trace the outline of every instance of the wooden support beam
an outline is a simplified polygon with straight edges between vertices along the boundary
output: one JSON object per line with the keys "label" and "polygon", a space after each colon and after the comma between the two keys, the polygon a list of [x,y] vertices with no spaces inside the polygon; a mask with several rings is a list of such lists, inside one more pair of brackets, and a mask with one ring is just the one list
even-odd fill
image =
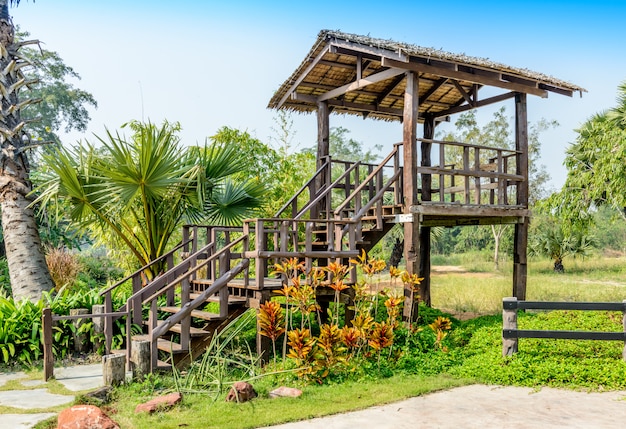
{"label": "wooden support beam", "polygon": [[[525,218],[524,222],[515,226],[514,239],[513,294],[516,297],[520,300],[525,300],[527,280],[527,248],[528,240],[529,218]],[[527,112],[527,99],[526,94],[518,93],[515,97],[515,141],[517,154],[516,157],[516,174],[528,178],[528,135]],[[528,201],[529,193],[528,180],[524,180],[518,184],[517,191],[517,204],[526,208],[528,207]]]}
{"label": "wooden support beam", "polygon": [[354,55],[355,56],[359,53],[363,54],[364,58],[380,59],[382,57],[392,57],[398,61],[408,61],[407,55],[400,50],[393,52],[388,49],[352,42],[335,38],[330,41],[329,46],[337,52]]}
{"label": "wooden support beam", "polygon": [[459,82],[459,81],[455,79],[451,79],[454,85],[457,90],[462,96],[467,104],[472,106],[475,107],[475,101],[465,90]]}
{"label": "wooden support beam", "polygon": [[539,88],[537,85],[532,86],[520,83],[510,82],[499,79],[491,72],[480,71],[477,69],[473,72],[466,71],[459,67],[449,67],[435,66],[423,63],[413,62],[405,62],[383,57],[382,62],[383,67],[397,68],[405,70],[410,70],[419,73],[428,73],[443,77],[447,77],[453,79],[458,79],[480,84],[492,86],[539,96],[543,98],[547,98],[547,91]]}
{"label": "wooden support beam", "polygon": [[[430,286],[431,260],[430,262],[431,244],[431,228],[426,226],[422,226],[419,235],[420,242],[419,267],[419,277],[423,278],[419,286],[419,290],[420,300],[428,306],[431,306]],[[431,156],[432,144],[428,141],[434,138],[436,122],[434,118],[430,118],[424,122],[423,135],[424,141],[421,142],[421,146],[422,158],[421,162],[422,166],[432,166]],[[422,201],[431,201],[432,175],[422,175]]]}
{"label": "wooden support beam", "polygon": [[[330,133],[329,120],[330,112],[328,102],[318,102],[317,105],[318,142],[317,146],[316,165],[316,171],[323,167],[327,160],[329,155],[329,137]],[[325,180],[326,174],[321,174],[316,177],[313,193],[315,196],[326,185]],[[324,211],[325,207],[325,201],[321,200],[317,205],[311,209],[311,216],[314,218]]]}
{"label": "wooden support beam", "polygon": [[[411,207],[418,204],[417,192],[418,188],[417,174],[417,132],[419,97],[419,76],[415,73],[409,70],[406,74],[406,85],[403,118],[403,155],[404,161],[403,166],[404,208],[404,212],[409,213]],[[409,274],[419,274],[420,238],[420,225],[418,220],[414,218],[411,222],[404,223],[404,253],[406,264],[406,268]],[[404,321],[413,322],[418,317],[417,305],[418,301],[413,284],[407,284],[404,291],[405,301],[403,315]]]}
{"label": "wooden support beam", "polygon": [[514,92],[508,92],[502,94],[485,99],[476,101],[474,105],[465,104],[458,106],[453,107],[444,111],[439,112],[432,114],[438,117],[450,115],[467,111],[476,108],[481,107],[499,102],[515,97],[516,93]]}
{"label": "wooden support beam", "polygon": [[276,109],[279,110],[286,100],[291,97],[291,94],[295,92],[298,86],[307,76],[313,69],[322,58],[329,52],[330,48],[329,46],[326,46],[317,56],[307,67],[300,75],[291,86],[289,90],[285,92],[285,93],[277,105]]}
{"label": "wooden support beam", "polygon": [[394,77],[404,73],[404,70],[394,69],[389,69],[370,75],[366,77],[342,86],[328,92],[322,95],[317,98],[318,102],[328,100],[365,87]]}

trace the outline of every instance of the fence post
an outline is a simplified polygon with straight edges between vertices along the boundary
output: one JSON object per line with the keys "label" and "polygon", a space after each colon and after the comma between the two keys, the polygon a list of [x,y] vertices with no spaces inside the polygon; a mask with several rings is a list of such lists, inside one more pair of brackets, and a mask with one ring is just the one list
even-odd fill
{"label": "fence post", "polygon": [[44,367],[44,381],[48,381],[53,376],[54,360],[52,342],[52,314],[50,308],[44,308],[42,312],[42,326]]}
{"label": "fence post", "polygon": [[125,381],[125,370],[126,356],[123,354],[111,354],[102,356],[103,374],[103,382],[105,386],[115,386],[119,385]]}
{"label": "fence post", "polygon": [[[623,326],[625,334],[626,337],[626,300],[623,300],[624,307],[623,314]],[[625,343],[622,355],[623,356],[623,360],[626,361],[626,340]]]}
{"label": "fence post", "polygon": [[131,359],[133,379],[138,380],[143,380],[144,377],[150,373],[151,363],[151,352],[150,347],[151,345],[150,341],[137,341],[133,340]]}
{"label": "fence post", "polygon": [[[73,334],[74,344],[74,350],[79,353],[83,353],[89,351],[88,336],[86,333],[80,333],[79,330],[86,322],[84,318],[77,319],[73,322],[75,329]],[[89,310],[85,308],[78,308],[76,309],[70,309],[70,315],[72,316],[89,314]]]}
{"label": "fence post", "polygon": [[[93,351],[97,352],[98,350],[103,344],[102,338],[97,334],[104,334],[104,323],[105,325],[104,317],[93,317],[92,319],[94,332],[95,336],[93,347]],[[92,305],[92,314],[97,315],[105,313],[105,305]]]}
{"label": "fence post", "polygon": [[518,338],[504,338],[504,330],[517,330],[517,297],[507,297],[503,299],[503,335],[502,352],[503,356],[510,356],[518,352]]}

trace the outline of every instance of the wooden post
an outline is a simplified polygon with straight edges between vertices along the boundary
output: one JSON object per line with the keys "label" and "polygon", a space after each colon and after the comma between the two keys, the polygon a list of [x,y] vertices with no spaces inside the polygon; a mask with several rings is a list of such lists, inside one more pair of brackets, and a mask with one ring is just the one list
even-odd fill
{"label": "wooden post", "polygon": [[[102,340],[100,335],[104,334],[105,317],[93,317],[92,319],[95,338],[93,346],[93,351],[97,352],[103,344]],[[92,305],[92,315],[99,315],[105,313],[105,305]]]}
{"label": "wooden post", "polygon": [[[330,133],[329,120],[330,111],[327,101],[324,101],[317,103],[317,118],[318,132],[317,147],[316,170],[319,170],[326,161],[329,154],[329,137]],[[315,187],[313,194],[313,198],[315,198],[321,189],[329,183],[324,183],[326,179],[326,175],[325,172],[316,178]],[[325,204],[325,198],[316,205],[318,206],[311,209],[311,218],[315,218],[326,209]]]}
{"label": "wooden post", "polygon": [[150,341],[134,341],[133,339],[132,351],[130,360],[133,374],[133,379],[137,380],[141,380],[150,373],[151,367],[151,360]]}
{"label": "wooden post", "polygon": [[48,381],[53,376],[54,366],[54,360],[52,343],[53,339],[52,332],[52,314],[50,308],[44,308],[42,312],[42,329],[43,349],[44,371],[44,381]]}
{"label": "wooden post", "polygon": [[[623,300],[624,307],[623,318],[623,328],[626,335],[626,300]],[[623,356],[623,360],[626,361],[626,340],[625,343],[622,355]]]}
{"label": "wooden post", "polygon": [[[420,234],[419,277],[424,278],[419,286],[419,299],[428,306],[431,306],[430,285],[430,276],[431,264],[430,260],[431,246],[431,227],[421,227]],[[421,175],[422,179],[422,201],[431,201],[432,176],[429,174]],[[421,147],[422,158],[421,163],[422,166],[432,166],[431,155],[432,143],[422,142]],[[434,118],[430,117],[424,121],[424,139],[433,139],[434,137],[436,123]]]}
{"label": "wooden post", "polygon": [[[515,107],[516,111],[515,124],[516,125],[515,136],[516,150],[520,152],[516,157],[516,174],[521,175],[525,178],[517,187],[517,204],[527,208],[529,195],[528,178],[528,134],[526,94],[521,93],[517,93],[515,97]],[[527,275],[527,247],[529,223],[529,219],[525,217],[522,223],[515,224],[514,241],[513,293],[519,300],[525,300],[526,295]]]}
{"label": "wooden post", "polygon": [[[406,74],[406,87],[404,97],[403,130],[403,163],[404,213],[411,214],[411,207],[418,204],[417,191],[418,187],[417,174],[417,155],[416,140],[418,116],[418,80],[418,76],[409,70]],[[410,275],[419,273],[420,235],[419,220],[415,217],[412,222],[404,222],[404,253],[406,264],[406,268]],[[414,321],[417,317],[417,301],[411,285],[407,285],[404,292],[405,302],[403,316],[405,321]]]}
{"label": "wooden post", "polygon": [[[89,351],[88,337],[86,333],[79,333],[80,327],[85,324],[86,321],[84,317],[73,321],[74,327],[75,329],[73,333],[74,346],[74,350],[79,353],[83,353]],[[83,315],[89,314],[89,310],[84,308],[79,308],[77,309],[70,309],[70,316]]]}
{"label": "wooden post", "polygon": [[[517,297],[508,297],[503,299],[503,330],[517,330]],[[509,338],[505,339],[503,335],[502,352],[503,356],[510,356],[518,352],[518,338]],[[508,307],[514,307],[512,308],[506,308]]]}
{"label": "wooden post", "polygon": [[103,382],[105,386],[117,386],[125,381],[125,368],[126,358],[124,354],[110,354],[102,356],[103,374]]}
{"label": "wooden post", "polygon": [[[113,318],[110,316],[106,316],[104,319],[104,324],[105,346],[105,354],[111,354],[113,331]],[[111,291],[108,291],[105,295],[105,300],[104,309],[105,313],[112,313],[112,300]]]}

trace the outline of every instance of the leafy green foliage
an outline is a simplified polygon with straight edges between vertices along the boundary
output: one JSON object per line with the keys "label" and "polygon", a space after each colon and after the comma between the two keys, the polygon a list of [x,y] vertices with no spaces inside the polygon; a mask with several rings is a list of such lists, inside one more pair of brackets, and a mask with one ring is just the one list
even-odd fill
{"label": "leafy green foliage", "polygon": [[[44,294],[43,298],[36,303],[26,300],[15,302],[12,298],[0,293],[0,350],[0,363],[29,366],[42,357],[43,353],[41,333],[41,315],[44,307],[50,307],[53,314],[58,315],[69,315],[70,309],[79,308],[87,308],[90,312],[93,305],[102,304],[102,299],[95,289],[62,288],[56,295]],[[56,321],[53,327],[53,351],[55,358],[63,358],[71,354],[74,347],[74,333],[77,329],[71,320]],[[124,320],[117,320],[114,329],[113,348],[120,348],[126,339],[125,332],[126,326]],[[86,334],[88,343],[93,343],[104,338],[96,338],[93,329],[93,321],[85,319],[77,332]],[[125,300],[118,297],[114,302],[114,306],[120,307]]]}
{"label": "leafy green foliage", "polygon": [[573,229],[564,225],[558,219],[548,216],[537,216],[531,237],[530,248],[530,254],[540,255],[550,257],[554,262],[554,271],[559,272],[564,272],[563,259],[568,256],[588,256],[594,246],[593,238],[589,235],[581,227]]}
{"label": "leafy green foliage", "polygon": [[110,248],[125,250],[133,256],[140,267],[166,253],[171,237],[183,223],[217,222],[222,223],[236,223],[251,215],[260,204],[263,187],[251,182],[231,180],[242,171],[243,158],[235,145],[221,144],[184,148],[178,137],[179,125],[166,122],[159,127],[150,123],[132,122],[126,125],[133,131],[131,139],[107,132],[106,138],[98,138],[101,147],[88,143],[80,143],[71,149],[55,148],[44,155],[43,160],[47,169],[42,174],[42,184],[36,189],[39,194],[37,202],[45,206],[57,201],[68,205],[70,217],[75,225],[87,228],[96,239]]}
{"label": "leafy green foliage", "polygon": [[609,205],[625,217],[626,197],[624,190],[626,183],[626,119],[626,81],[618,89],[618,102],[617,106],[590,118],[580,127],[576,141],[567,149],[565,163],[569,173],[561,191],[550,198],[550,205],[556,216],[575,225],[585,225],[591,222],[594,208],[603,205]]}
{"label": "leafy green foliage", "polygon": [[[36,79],[40,84],[31,87],[28,92],[28,98],[41,99],[41,102],[30,106],[24,110],[23,118],[26,120],[37,119],[28,126],[31,139],[35,142],[61,142],[56,132],[61,130],[68,132],[73,130],[80,131],[86,130],[90,117],[88,107],[97,108],[97,103],[93,95],[75,86],[72,81],[80,80],[80,75],[71,67],[65,64],[63,60],[57,52],[44,49],[41,45],[35,48],[27,46],[21,48],[20,52],[33,63],[34,67],[24,74],[27,80]],[[29,32],[22,32],[18,30],[16,36],[17,40],[29,40]]]}

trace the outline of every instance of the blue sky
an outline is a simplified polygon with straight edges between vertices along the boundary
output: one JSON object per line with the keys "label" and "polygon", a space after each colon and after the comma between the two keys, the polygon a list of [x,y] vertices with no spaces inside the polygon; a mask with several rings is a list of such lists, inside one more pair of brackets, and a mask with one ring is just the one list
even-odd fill
{"label": "blue sky", "polygon": [[[479,57],[548,74],[584,87],[590,92],[570,98],[551,94],[547,100],[529,96],[529,120],[536,121],[542,118],[559,121],[561,127],[543,135],[543,162],[551,173],[553,187],[561,187],[567,172],[562,164],[566,147],[577,136],[573,130],[593,114],[614,105],[618,85],[626,79],[625,31],[626,2],[620,1],[445,1],[321,1],[311,2],[279,1],[203,1],[39,0],[35,2],[23,0],[19,7],[11,9],[14,22],[43,42],[48,49],[57,51],[83,78],[77,85],[93,94],[100,106],[93,112],[89,130],[84,135],[73,133],[63,137],[66,144],[104,132],[104,126],[114,129],[131,119],[180,121],[183,128],[182,138],[189,144],[201,142],[224,125],[245,129],[266,143],[272,131],[274,112],[265,108],[273,93],[301,62],[321,29],[330,29],[411,43]],[[331,116],[331,126],[344,126],[350,129],[352,137],[366,145],[384,144],[386,153],[394,142],[401,140],[401,124]],[[315,141],[316,123],[314,115],[298,115],[294,117],[295,141],[300,148],[312,146]],[[478,117],[488,121],[492,111],[486,110]],[[513,105],[505,104],[510,114]]]}

